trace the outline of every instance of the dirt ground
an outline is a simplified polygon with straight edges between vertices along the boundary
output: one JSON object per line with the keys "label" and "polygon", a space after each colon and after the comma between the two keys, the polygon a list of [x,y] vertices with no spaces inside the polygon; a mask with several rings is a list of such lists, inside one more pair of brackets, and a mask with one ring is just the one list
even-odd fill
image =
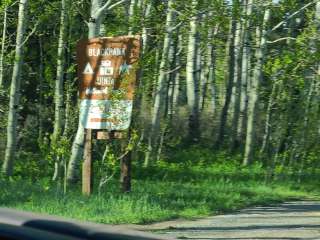
{"label": "dirt ground", "polygon": [[311,240],[320,239],[320,201],[297,201],[295,202],[289,202],[273,206],[263,207],[256,207],[244,209],[234,213],[209,217],[193,221],[185,221],[181,220],[165,222],[142,226],[140,225],[131,225],[127,227],[145,231],[153,231],[169,237],[180,239],[194,239],[205,240],[210,239],[214,240],[229,239],[236,239],[247,240],[251,239],[268,240],[272,239],[277,240],[281,239],[288,240],[293,240],[304,239]]}

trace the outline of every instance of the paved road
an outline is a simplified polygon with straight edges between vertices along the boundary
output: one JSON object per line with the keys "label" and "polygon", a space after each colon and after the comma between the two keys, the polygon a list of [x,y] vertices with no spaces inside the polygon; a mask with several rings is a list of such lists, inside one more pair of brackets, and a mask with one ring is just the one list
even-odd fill
{"label": "paved road", "polygon": [[145,230],[153,230],[164,235],[181,239],[194,239],[205,240],[210,239],[215,240],[234,239],[247,240],[251,239],[268,240],[272,239],[277,240],[283,239],[286,240],[293,240],[304,239],[311,240],[320,239],[320,202],[312,201],[290,202],[270,207],[257,207],[244,209],[233,214],[214,216],[194,221],[173,221],[154,224],[143,227],[136,227]]}

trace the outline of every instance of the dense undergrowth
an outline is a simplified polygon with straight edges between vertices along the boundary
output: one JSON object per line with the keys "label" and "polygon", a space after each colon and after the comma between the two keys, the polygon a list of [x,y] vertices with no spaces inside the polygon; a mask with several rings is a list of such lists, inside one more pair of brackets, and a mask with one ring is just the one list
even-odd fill
{"label": "dense undergrowth", "polygon": [[272,181],[267,181],[266,176],[267,171],[260,165],[254,165],[248,168],[241,167],[237,160],[237,156],[229,157],[225,154],[206,151],[197,152],[194,148],[174,154],[171,158],[161,161],[155,166],[144,168],[133,166],[133,191],[127,195],[120,192],[117,177],[104,186],[99,195],[96,188],[94,194],[88,198],[80,195],[80,186],[69,187],[64,195],[60,185],[52,182],[47,178],[35,179],[16,177],[5,180],[0,180],[0,206],[50,214],[103,223],[146,223],[176,218],[191,218],[235,210],[246,206],[278,202],[290,199],[300,199],[315,196],[317,187],[315,179],[306,178],[298,185],[294,175],[281,174]]}

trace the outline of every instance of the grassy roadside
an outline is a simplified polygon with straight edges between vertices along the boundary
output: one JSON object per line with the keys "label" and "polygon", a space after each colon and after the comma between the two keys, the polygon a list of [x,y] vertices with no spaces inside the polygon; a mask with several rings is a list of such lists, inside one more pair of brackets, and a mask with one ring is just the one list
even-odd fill
{"label": "grassy roadside", "polygon": [[96,222],[117,224],[124,223],[147,223],[178,218],[196,218],[239,209],[247,206],[274,203],[292,199],[303,199],[316,196],[312,191],[318,187],[307,184],[296,186],[294,182],[284,179],[271,183],[265,184],[265,171],[259,166],[253,166],[249,168],[242,168],[235,160],[223,158],[223,163],[218,157],[212,162],[205,160],[213,157],[202,153],[196,161],[188,161],[189,157],[195,157],[190,153],[183,156],[177,156],[186,160],[179,164],[173,157],[170,163],[163,161],[158,166],[145,169],[134,166],[133,192],[129,194],[121,194],[118,189],[118,182],[115,180],[104,187],[101,195],[93,194],[90,198],[82,197],[79,189],[68,190],[66,195],[61,194],[56,185],[45,179],[34,181],[23,179],[17,179],[8,181],[0,180],[0,206],[74,218],[76,219]]}

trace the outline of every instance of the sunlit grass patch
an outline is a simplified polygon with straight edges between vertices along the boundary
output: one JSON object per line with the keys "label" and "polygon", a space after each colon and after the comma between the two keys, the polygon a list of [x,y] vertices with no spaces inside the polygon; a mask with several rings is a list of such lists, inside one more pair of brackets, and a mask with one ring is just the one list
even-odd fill
{"label": "sunlit grass patch", "polygon": [[119,182],[115,179],[106,185],[100,195],[95,191],[91,197],[82,197],[79,186],[68,190],[65,196],[57,185],[44,178],[36,181],[26,179],[0,180],[0,206],[4,206],[23,210],[43,213],[96,222],[117,224],[124,223],[147,223],[178,218],[194,218],[236,210],[248,206],[279,202],[290,199],[302,199],[313,195],[303,189],[303,184],[298,187],[293,181],[277,181],[270,183],[265,182],[265,171],[260,165],[244,168],[235,162],[230,161],[226,164],[207,154],[205,159],[197,163],[187,162],[161,162],[156,166],[152,166],[146,169],[142,169],[135,166],[133,180],[132,192],[128,194],[122,194],[119,190]]}

